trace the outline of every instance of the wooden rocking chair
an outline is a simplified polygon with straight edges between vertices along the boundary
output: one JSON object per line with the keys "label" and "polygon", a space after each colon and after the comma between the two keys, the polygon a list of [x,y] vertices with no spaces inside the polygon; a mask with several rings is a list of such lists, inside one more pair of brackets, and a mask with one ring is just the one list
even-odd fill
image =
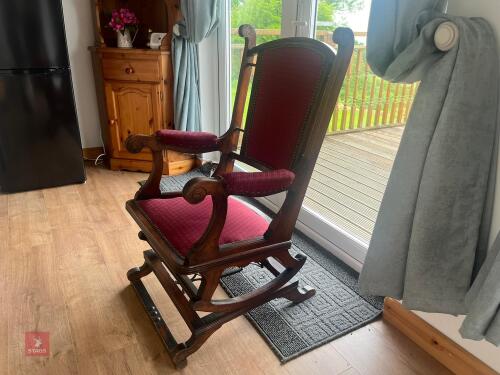
{"label": "wooden rocking chair", "polygon": [[[315,290],[290,281],[307,261],[305,255],[290,256],[291,238],[302,202],[350,61],[354,42],[352,30],[338,28],[332,38],[338,46],[338,55],[326,44],[307,38],[286,38],[255,46],[256,36],[252,26],[244,25],[239,28],[239,35],[246,38],[233,115],[229,130],[219,138],[209,133],[162,130],[151,136],[131,135],[126,142],[128,151],[137,152],[147,146],[152,152],[154,166],[149,178],[126,207],[141,229],[139,236],[153,248],[144,252],[145,263],[140,267],[129,270],[127,276],[136,291],[176,367],[187,365],[186,358],[200,348],[209,337],[225,323],[270,300],[280,297],[298,303],[314,295]],[[159,185],[162,175],[163,152],[167,149],[187,153],[221,152],[220,162],[212,178],[194,178],[187,183],[181,192],[161,194]],[[221,300],[212,299],[224,269],[232,267],[244,267],[255,261],[270,271],[275,277],[271,282],[245,295]],[[140,279],[152,272],[156,276],[184,319],[193,335],[184,343],[177,343]],[[270,223],[244,203],[229,196],[262,197],[286,191],[285,202]],[[235,159],[261,170],[253,173],[232,172]],[[252,71],[254,75],[246,124],[243,130],[242,118]],[[194,274],[201,279],[198,287],[191,281]],[[236,152],[240,135],[243,134],[240,153]],[[197,312],[210,312],[202,317]]]}

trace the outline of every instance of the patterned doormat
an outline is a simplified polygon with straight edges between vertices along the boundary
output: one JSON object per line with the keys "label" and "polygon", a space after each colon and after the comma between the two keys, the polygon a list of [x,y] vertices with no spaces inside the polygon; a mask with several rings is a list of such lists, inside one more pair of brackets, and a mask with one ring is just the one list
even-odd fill
{"label": "patterned doormat", "polygon": [[[379,297],[370,297],[360,296],[357,280],[359,274],[341,261],[297,231],[293,236],[291,253],[294,255],[299,252],[304,253],[308,258],[304,266],[293,281],[299,279],[302,285],[308,285],[316,289],[316,295],[302,303],[296,304],[281,298],[269,302],[248,312],[246,316],[283,363],[361,327],[371,322],[381,314],[383,306],[383,299]],[[267,269],[254,265],[249,265],[241,271],[222,277],[221,285],[230,297],[242,295],[272,280],[272,275]],[[185,175],[173,177],[163,177],[161,183],[162,192],[178,190],[191,178],[209,174],[210,168],[206,168],[192,171]],[[258,203],[253,203],[263,209]]]}

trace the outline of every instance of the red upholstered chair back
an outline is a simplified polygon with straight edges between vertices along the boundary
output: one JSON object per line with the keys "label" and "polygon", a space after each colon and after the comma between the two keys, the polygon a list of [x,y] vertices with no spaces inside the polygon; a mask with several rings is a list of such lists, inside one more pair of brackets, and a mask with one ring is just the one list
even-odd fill
{"label": "red upholstered chair back", "polygon": [[333,51],[321,42],[307,38],[286,38],[263,44],[252,49],[248,53],[256,55],[254,76],[240,155],[250,164],[264,169],[279,169],[283,168],[293,170],[304,148],[311,133],[310,129],[314,122],[314,110],[321,99],[326,81],[333,64]]}

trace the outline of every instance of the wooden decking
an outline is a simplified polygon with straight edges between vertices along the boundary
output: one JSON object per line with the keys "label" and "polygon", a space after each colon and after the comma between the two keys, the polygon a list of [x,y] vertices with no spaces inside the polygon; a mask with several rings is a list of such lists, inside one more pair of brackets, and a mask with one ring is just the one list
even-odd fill
{"label": "wooden decking", "polygon": [[364,242],[369,243],[377,214],[404,127],[396,127],[335,135],[330,135],[325,138],[304,202],[305,205],[326,219]]}

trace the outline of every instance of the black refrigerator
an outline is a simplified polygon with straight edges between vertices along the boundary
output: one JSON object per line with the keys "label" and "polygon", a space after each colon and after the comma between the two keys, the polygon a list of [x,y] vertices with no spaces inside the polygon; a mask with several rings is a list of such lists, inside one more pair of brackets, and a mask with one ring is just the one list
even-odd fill
{"label": "black refrigerator", "polygon": [[0,0],[0,192],[16,192],[85,182],[85,173],[83,163],[81,141],[76,113],[70,67],[66,42],[61,0]]}

